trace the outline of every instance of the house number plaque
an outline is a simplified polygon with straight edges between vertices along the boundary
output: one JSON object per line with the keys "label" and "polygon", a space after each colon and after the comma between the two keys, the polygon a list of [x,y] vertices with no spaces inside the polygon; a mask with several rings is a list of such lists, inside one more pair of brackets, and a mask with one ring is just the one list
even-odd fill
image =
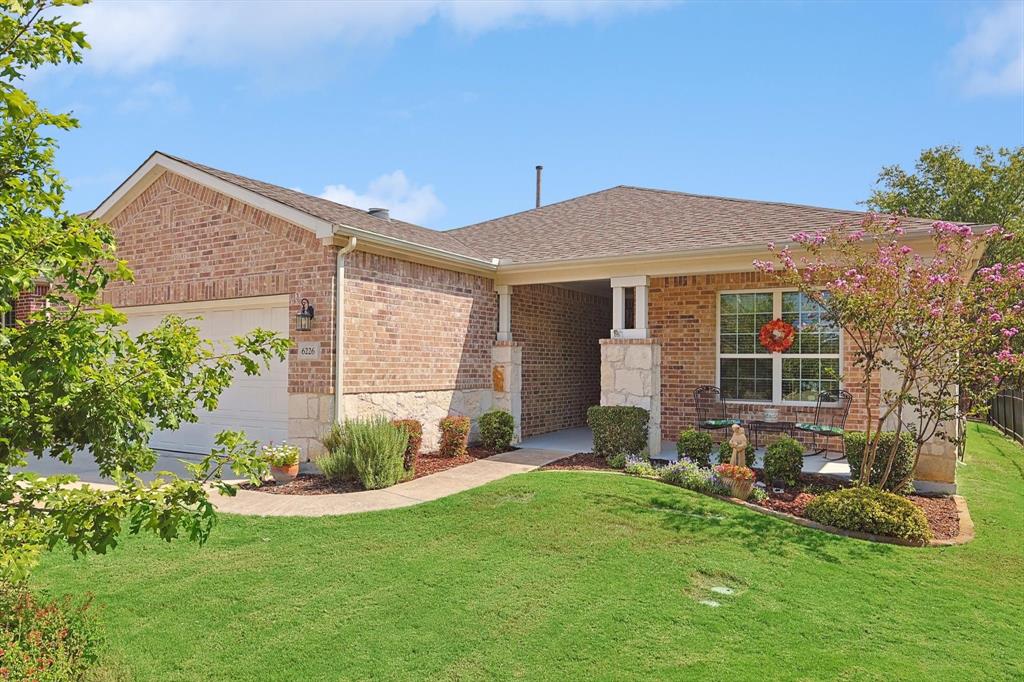
{"label": "house number plaque", "polygon": [[321,342],[314,342],[304,341],[298,343],[298,357],[303,360],[316,360],[320,358],[321,354]]}

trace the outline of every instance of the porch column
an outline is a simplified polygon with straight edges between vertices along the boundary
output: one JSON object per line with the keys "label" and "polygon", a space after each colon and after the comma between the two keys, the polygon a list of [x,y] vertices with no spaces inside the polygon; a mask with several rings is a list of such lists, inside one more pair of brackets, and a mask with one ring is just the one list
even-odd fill
{"label": "porch column", "polygon": [[498,298],[498,322],[497,341],[512,341],[511,326],[511,286],[500,285],[496,287]]}
{"label": "porch column", "polygon": [[[611,332],[611,338],[636,339],[649,339],[648,322],[648,297],[649,277],[645,275],[639,276],[611,278],[613,313],[613,328]],[[627,287],[634,290],[633,304],[634,308],[634,326],[626,328],[626,299],[625,294]]]}
{"label": "porch column", "polygon": [[601,405],[641,407],[649,412],[647,449],[649,457],[658,457],[661,451],[661,346],[653,339],[633,339],[613,338],[601,340]]}
{"label": "porch column", "polygon": [[496,289],[498,297],[498,327],[495,344],[492,350],[492,407],[507,411],[513,416],[514,424],[513,443],[519,443],[522,439],[522,429],[521,425],[522,415],[522,347],[513,341],[511,329],[511,286],[499,285]]}

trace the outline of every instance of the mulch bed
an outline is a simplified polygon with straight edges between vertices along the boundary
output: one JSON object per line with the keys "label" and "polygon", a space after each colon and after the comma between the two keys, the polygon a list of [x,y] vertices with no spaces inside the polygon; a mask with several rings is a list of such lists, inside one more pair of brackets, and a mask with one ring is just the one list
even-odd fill
{"label": "mulch bed", "polygon": [[285,484],[278,484],[272,480],[265,481],[260,487],[247,482],[240,485],[240,489],[264,493],[282,495],[319,495],[355,492],[363,490],[363,486],[357,481],[330,481],[320,474],[300,474],[292,481]]}
{"label": "mulch bed", "polygon": [[960,531],[959,515],[956,504],[951,497],[936,497],[912,495],[907,498],[924,512],[934,537],[939,540],[956,538]]}
{"label": "mulch bed", "polygon": [[[750,502],[774,510],[804,517],[806,505],[825,489],[833,490],[848,486],[846,482],[832,477],[820,475],[802,474],[798,485],[786,488],[784,492],[778,493],[768,491],[769,498],[762,503]],[[906,498],[923,510],[934,538],[938,540],[956,538],[959,533],[959,517],[955,503],[950,497],[934,497],[911,495]],[[763,472],[759,469],[754,469],[759,481],[763,481]],[[805,491],[810,486],[815,492]]]}
{"label": "mulch bed", "polygon": [[586,453],[577,453],[555,461],[540,467],[541,470],[608,470],[612,469],[603,458],[587,451]]}
{"label": "mulch bed", "polygon": [[[298,475],[293,481],[285,484],[278,484],[272,480],[264,481],[262,485],[255,486],[247,482],[240,485],[240,489],[270,494],[287,495],[316,495],[358,492],[365,489],[358,481],[330,481],[320,474],[303,473]],[[484,458],[490,457],[503,451],[490,450],[481,446],[470,446],[465,456],[452,458],[441,457],[435,452],[422,454],[417,458],[415,474],[411,480],[450,469]]]}
{"label": "mulch bed", "polygon": [[[758,506],[802,517],[805,516],[806,505],[820,493],[845,487],[849,483],[831,476],[812,474],[802,474],[799,482],[796,486],[786,487],[783,492],[767,491],[770,497]],[[934,537],[939,540],[955,538],[959,533],[959,517],[955,502],[950,497],[935,497],[912,495],[906,497],[924,512]],[[587,452],[574,454],[543,466],[541,470],[611,470],[603,457]],[[758,481],[763,482],[763,470],[754,469]]]}
{"label": "mulch bed", "polygon": [[479,446],[470,446],[465,456],[452,458],[442,457],[436,452],[420,454],[416,462],[414,479],[443,471],[472,462],[476,460],[490,457],[503,451],[489,449]]}

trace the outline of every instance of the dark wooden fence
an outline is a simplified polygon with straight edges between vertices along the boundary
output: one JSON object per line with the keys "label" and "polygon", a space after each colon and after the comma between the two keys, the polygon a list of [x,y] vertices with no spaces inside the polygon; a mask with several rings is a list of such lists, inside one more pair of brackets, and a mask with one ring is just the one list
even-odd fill
{"label": "dark wooden fence", "polygon": [[993,400],[988,416],[990,423],[996,426],[1006,435],[1024,443],[1024,389],[1018,387],[1001,391]]}

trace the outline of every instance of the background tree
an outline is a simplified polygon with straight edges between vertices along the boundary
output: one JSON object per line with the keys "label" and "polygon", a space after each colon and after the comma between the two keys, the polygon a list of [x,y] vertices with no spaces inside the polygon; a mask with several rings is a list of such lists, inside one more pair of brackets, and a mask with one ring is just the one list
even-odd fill
{"label": "background tree", "polygon": [[[69,213],[63,208],[66,186],[53,162],[56,142],[46,131],[74,129],[78,124],[70,115],[45,111],[18,86],[26,71],[42,66],[79,62],[87,42],[75,23],[62,20],[53,9],[81,2],[0,0],[0,312],[7,311],[18,297],[34,289],[38,281],[50,282],[44,309],[22,323],[0,329],[0,579],[24,579],[42,552],[65,542],[74,553],[107,551],[123,533],[152,532],[167,540],[181,536],[203,542],[215,521],[206,484],[231,494],[234,490],[220,479],[226,465],[249,477],[262,476],[267,467],[255,444],[234,431],[221,433],[215,450],[200,463],[191,466],[189,479],[166,474],[147,485],[136,474],[153,469],[157,458],[147,443],[154,428],[176,429],[182,422],[195,421],[198,407],[212,409],[238,367],[252,375],[273,358],[284,358],[290,342],[259,329],[221,349],[200,338],[196,328],[180,318],[169,317],[152,331],[133,337],[122,328],[125,317],[101,301],[103,289],[110,281],[131,279],[126,263],[117,259],[113,235],[106,225]],[[116,480],[115,490],[67,486],[72,476],[43,478],[15,471],[34,458],[52,457],[68,462],[88,451],[103,474]]]}
{"label": "background tree", "polygon": [[[894,215],[906,215],[961,223],[998,224],[1018,236],[1024,236],[1024,147],[993,149],[987,145],[975,148],[976,163],[963,158],[959,146],[945,145],[924,150],[915,164],[915,173],[910,173],[895,165],[883,167],[877,180],[879,186],[865,203],[871,210]],[[986,265],[996,262],[1009,263],[1024,260],[1024,238],[1011,241],[995,240],[985,255]]]}

